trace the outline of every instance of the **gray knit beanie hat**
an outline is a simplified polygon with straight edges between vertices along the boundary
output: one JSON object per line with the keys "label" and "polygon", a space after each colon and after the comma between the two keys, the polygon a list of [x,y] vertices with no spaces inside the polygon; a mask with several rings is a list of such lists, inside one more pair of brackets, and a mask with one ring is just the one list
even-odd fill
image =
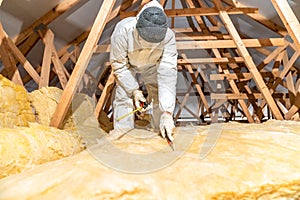
{"label": "gray knit beanie hat", "polygon": [[165,37],[168,25],[167,23],[167,19],[166,15],[163,10],[157,7],[149,7],[144,10],[143,10],[138,19],[136,27],[139,34],[142,38],[148,42],[157,43],[161,42]]}

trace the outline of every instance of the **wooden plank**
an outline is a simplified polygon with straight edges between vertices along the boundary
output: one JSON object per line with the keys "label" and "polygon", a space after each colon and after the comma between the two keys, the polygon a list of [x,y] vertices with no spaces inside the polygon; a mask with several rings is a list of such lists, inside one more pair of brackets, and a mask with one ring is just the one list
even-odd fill
{"label": "wooden plank", "polygon": [[151,1],[152,0],[142,0],[139,6],[138,11],[140,11],[143,7],[143,6]]}
{"label": "wooden plank", "polygon": [[[246,81],[252,79],[253,77],[251,73],[229,73],[227,74],[210,74],[210,80],[225,80],[223,79],[231,80],[235,80]],[[261,72],[261,75],[264,77],[269,77],[273,76],[272,72]],[[238,67],[237,65],[236,69]]]}
{"label": "wooden plank", "polygon": [[[68,50],[70,47],[74,45],[75,46],[81,44],[88,36],[91,30],[90,27],[89,29],[82,33],[70,42],[60,50],[58,52],[59,57],[61,58],[64,54],[69,53]],[[120,10],[124,10],[128,9],[131,5],[135,6],[138,2],[137,1],[131,2],[133,1],[125,1],[127,2],[122,2],[122,4],[121,4],[114,9],[110,14],[108,21],[109,22],[119,15]],[[62,63],[64,63],[63,60]]]}
{"label": "wooden plank", "polygon": [[[217,16],[206,16],[207,18],[213,26],[221,26],[221,22],[215,17]],[[197,1],[200,6],[200,7],[204,8],[208,8],[207,4],[204,2],[202,1],[204,0],[197,0]]]}
{"label": "wooden plank", "polygon": [[244,61],[245,60],[241,57],[230,58],[226,58],[222,57],[223,58],[192,58],[182,59],[178,59],[177,64],[183,64],[181,65],[190,64],[210,64],[208,63],[219,64],[236,63],[243,63]]}
{"label": "wooden plank", "polygon": [[283,36],[285,36],[287,33],[286,29],[285,29],[279,25],[274,23],[274,22],[271,21],[267,18],[261,14],[259,13],[247,13],[246,15],[248,16],[259,23],[263,25],[269,29]]}
{"label": "wooden plank", "polygon": [[54,65],[55,71],[59,79],[61,85],[63,89],[65,89],[68,81],[67,76],[70,77],[69,73],[68,73],[58,56],[58,54],[55,48],[53,43],[52,46],[52,61]]}
{"label": "wooden plank", "polygon": [[300,54],[300,52],[294,52],[293,56],[290,59],[286,64],[284,67],[284,69],[280,72],[279,77],[276,78],[275,82],[270,88],[271,93],[275,91],[276,87],[281,83],[283,79],[291,68],[295,61],[296,61]]}
{"label": "wooden plank", "polygon": [[[186,8],[182,9],[166,9],[165,12],[168,17],[178,17],[197,16],[209,16],[218,15],[218,9],[216,8]],[[229,13],[227,14],[238,14],[257,13],[259,9],[255,8],[238,8],[228,7],[224,9]],[[130,11],[126,12],[121,12],[120,15],[121,19],[128,17],[136,16],[138,12],[139,11]]]}
{"label": "wooden plank", "polygon": [[[193,19],[197,16],[191,17],[192,16],[187,16],[185,17],[188,23],[188,24],[187,28],[188,27],[194,32],[202,32],[202,31],[199,25],[197,26],[195,25],[195,22],[198,22]],[[184,9],[188,9],[188,6],[186,1],[184,0],[180,0],[181,6]],[[174,19],[174,17],[170,17],[173,19]],[[171,8],[174,9],[176,8]]]}
{"label": "wooden plank", "polygon": [[[238,99],[238,101],[240,105],[241,106],[244,113],[247,118],[248,122],[253,123],[254,121],[253,117],[252,117],[244,100]],[[232,91],[236,94],[240,94],[240,92],[234,80],[228,80],[229,84],[232,89]],[[223,73],[228,74],[230,74],[230,72],[227,68],[227,66],[223,64],[224,65],[220,68],[223,69]],[[216,49],[214,49],[212,50],[216,57],[221,57],[221,56],[220,52]],[[227,55],[229,59],[229,54],[227,54]]]}
{"label": "wooden plank", "polygon": [[245,60],[245,63],[248,69],[253,76],[255,82],[257,86],[263,95],[271,110],[276,119],[281,120],[284,118],[281,114],[279,109],[276,104],[261,75],[257,69],[256,66],[251,57],[243,42],[234,26],[229,16],[226,12],[227,11],[220,11],[220,17],[222,20],[227,30],[236,44],[238,51]]}
{"label": "wooden plank", "polygon": [[[263,25],[269,29],[283,36],[285,36],[287,34],[287,30],[283,27],[273,22],[272,21],[261,14],[259,13],[247,13],[246,15],[248,16],[259,23]],[[238,2],[234,5],[237,7],[246,7],[248,6],[240,2]],[[233,0],[236,1],[238,0]],[[225,0],[221,0],[223,1]]]}
{"label": "wooden plank", "polygon": [[[54,66],[55,72],[57,75],[61,85],[63,89],[65,88],[68,81],[66,74],[69,75],[67,71],[64,66],[60,60],[58,56],[58,54],[54,45],[54,35],[52,31],[50,29],[46,28],[44,29],[46,30],[38,30],[38,31],[41,36],[46,47],[48,46],[49,56],[47,58],[47,63],[45,64],[49,64],[48,78],[47,86],[49,82],[50,68],[51,61],[53,62]],[[43,67],[42,65],[42,69],[43,71]]]}
{"label": "wooden plank", "polygon": [[2,24],[0,21],[0,55],[5,68],[10,79],[14,82],[20,85],[23,85],[23,83],[19,72],[16,66],[15,60],[8,49],[8,47],[7,40],[8,36],[2,26]]}
{"label": "wooden plank", "polygon": [[[191,65],[189,63],[188,65],[184,65],[184,66],[188,71],[193,81],[194,86],[195,84],[196,89],[199,94],[202,101],[205,107],[207,112],[210,113],[210,110],[209,105],[203,92],[199,83],[198,82]],[[186,55],[185,54],[181,54],[181,56],[185,59],[186,59]]]}
{"label": "wooden plank", "polygon": [[300,25],[298,20],[293,11],[286,0],[271,0],[272,3],[274,7],[282,21],[291,37],[293,39],[294,43],[298,50],[299,52],[300,50]]}
{"label": "wooden plank", "polygon": [[39,89],[43,87],[45,87],[49,85],[49,80],[51,64],[52,50],[52,45],[54,40],[54,36],[50,31],[48,28],[44,33],[42,30],[38,30],[38,32],[43,41],[45,46],[44,51],[43,59],[42,64],[40,80],[39,85]]}
{"label": "wooden plank", "polygon": [[286,82],[289,95],[289,101],[290,105],[293,105],[295,101],[296,92],[295,85],[293,79],[292,73],[290,71],[286,77]]}
{"label": "wooden plank", "polygon": [[300,51],[296,51],[290,59],[286,64],[284,67],[284,68],[281,72],[279,76],[279,78],[283,79],[291,68],[296,61],[299,57],[300,55]]}
{"label": "wooden plank", "polygon": [[21,51],[24,56],[26,56],[31,50],[34,46],[39,40],[40,38],[38,34],[36,33],[31,34],[25,41],[24,39],[24,42],[19,45],[18,46],[19,50]]}
{"label": "wooden plank", "polygon": [[188,88],[185,94],[184,93],[184,97],[181,103],[178,99],[177,101],[179,105],[180,105],[176,114],[174,118],[174,122],[176,123],[186,103],[190,95],[190,92],[192,88],[192,83],[191,83]]}
{"label": "wooden plank", "polygon": [[[235,48],[237,47],[234,41],[235,40],[215,40],[211,41],[180,41],[176,42],[177,47],[179,50],[192,49],[205,49],[226,48]],[[282,38],[265,38],[263,39],[244,39],[242,40],[246,47],[250,48],[254,48],[268,46],[283,46],[284,44],[284,39]]]}
{"label": "wooden plank", "polygon": [[106,102],[108,96],[111,92],[114,86],[115,81],[115,77],[113,71],[111,71],[111,72],[108,79],[102,92],[95,109],[94,114],[97,120]]}
{"label": "wooden plank", "polygon": [[[242,100],[251,99],[253,100],[262,99],[265,97],[260,93],[251,93],[251,95],[242,93],[211,93],[211,98],[214,99],[218,99],[235,100]],[[279,94],[273,94],[274,98],[282,98],[283,94],[277,93]]]}
{"label": "wooden plank", "polygon": [[[194,19],[197,21],[199,28],[200,26],[201,32],[205,33],[209,33],[209,31],[204,21],[201,17],[202,16],[194,16]],[[191,0],[185,0],[185,1],[189,7],[190,8],[196,8],[196,7],[193,1]],[[176,8],[171,8],[174,9]],[[172,19],[174,19],[173,17]]]}
{"label": "wooden plank", "polygon": [[231,6],[238,7],[239,2],[236,0],[222,0],[223,2]]}
{"label": "wooden plank", "polygon": [[285,118],[286,120],[290,120],[299,109],[300,107],[300,93],[298,93],[295,99],[295,102],[291,107],[287,113],[285,113]]}
{"label": "wooden plank", "polygon": [[279,54],[287,48],[288,44],[286,42],[285,45],[277,48],[268,55],[257,67],[259,71],[261,70],[269,63],[279,55],[277,54]]}
{"label": "wooden plank", "polygon": [[[171,28],[173,29],[175,26],[175,19],[173,16],[171,19]],[[175,9],[175,2],[176,4],[175,0],[172,0],[172,4],[170,5],[172,5],[172,9]]]}
{"label": "wooden plank", "polygon": [[160,4],[165,8],[167,1],[168,0],[160,0]]}
{"label": "wooden plank", "polygon": [[[235,40],[215,40],[211,41],[178,41],[176,42],[177,48],[178,50],[197,49],[203,49],[224,48],[235,48],[237,47],[234,41]],[[284,39],[282,38],[267,38],[263,39],[243,39],[242,41],[245,47],[252,48],[262,47],[267,46],[284,46]],[[95,48],[95,53],[99,53],[108,52],[110,51],[110,45],[106,44],[107,45],[98,45],[96,49]]]}
{"label": "wooden plank", "polygon": [[190,40],[194,41],[199,40],[210,40],[227,39],[231,39],[229,35],[225,34],[216,34],[214,33],[204,34],[196,32],[184,32],[186,33],[181,32],[177,32],[178,29],[173,29],[176,33],[175,32],[176,41]]}
{"label": "wooden plank", "polygon": [[[9,37],[6,37],[7,44],[9,47],[9,48],[14,55],[15,57],[22,65],[27,72],[33,79],[37,84],[39,84],[39,80],[40,78],[38,74],[35,70],[34,68],[21,52],[16,46],[13,42]],[[0,22],[0,24],[0,30],[2,27]],[[5,34],[7,35],[6,32]]]}
{"label": "wooden plank", "polygon": [[79,3],[82,0],[65,0],[63,1],[62,1],[44,15],[37,20],[15,37],[14,36],[13,42],[17,45],[19,45],[21,43],[33,33],[35,27],[39,26],[41,24],[47,25],[60,16],[68,10]]}
{"label": "wooden plank", "polygon": [[23,86],[23,82],[19,72],[16,66],[16,63],[14,58],[11,54],[7,49],[6,39],[1,36],[0,37],[0,52],[1,58],[3,63],[9,79],[15,83]]}
{"label": "wooden plank", "polygon": [[66,87],[63,93],[60,101],[58,104],[50,124],[52,126],[60,128],[65,117],[68,109],[74,96],[80,82],[83,76],[87,66],[92,56],[94,48],[99,40],[107,21],[110,13],[111,12],[116,0],[104,0],[99,11],[97,16],[95,20],[90,33],[81,52],[77,62]]}

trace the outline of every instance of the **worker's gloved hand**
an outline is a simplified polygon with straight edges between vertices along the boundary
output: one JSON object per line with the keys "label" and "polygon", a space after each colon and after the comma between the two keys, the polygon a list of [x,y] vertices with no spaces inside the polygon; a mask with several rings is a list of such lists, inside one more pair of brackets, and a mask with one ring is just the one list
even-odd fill
{"label": "worker's gloved hand", "polygon": [[136,90],[133,92],[133,96],[134,104],[136,109],[140,109],[140,112],[144,112],[146,110],[143,108],[142,107],[146,101],[146,100],[141,90]]}
{"label": "worker's gloved hand", "polygon": [[161,115],[160,122],[160,132],[163,138],[165,138],[167,136],[170,141],[173,141],[174,139],[172,135],[173,135],[173,130],[175,127],[172,115],[170,114],[172,113],[165,112]]}

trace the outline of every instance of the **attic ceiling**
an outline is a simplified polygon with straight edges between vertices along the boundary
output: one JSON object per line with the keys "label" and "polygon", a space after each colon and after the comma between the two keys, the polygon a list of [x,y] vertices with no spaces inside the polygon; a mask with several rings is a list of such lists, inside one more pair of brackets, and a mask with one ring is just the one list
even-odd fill
{"label": "attic ceiling", "polygon": [[[9,36],[13,38],[21,32],[21,31],[29,26],[47,12],[56,6],[61,1],[57,0],[46,1],[34,0],[4,0],[0,8],[0,17],[2,24]],[[71,40],[78,36],[78,34],[88,29],[92,24],[99,10],[102,0],[81,0],[76,6],[52,22],[49,27],[55,34],[55,43],[58,48],[60,48]],[[259,13],[263,15],[270,20],[283,26],[281,21],[276,12],[270,0],[239,0],[237,1],[247,6],[259,8]],[[289,0],[290,5],[297,17],[300,18],[300,1],[293,0]],[[180,2],[177,0],[176,4],[180,6]],[[165,7],[170,7],[170,4]],[[254,29],[253,32],[257,32]],[[120,3],[120,1],[116,4]]]}
{"label": "attic ceiling", "polygon": [[[60,49],[79,35],[85,31],[90,29],[102,3],[102,1],[96,0],[78,0],[73,7],[57,18],[48,25],[55,35],[54,42],[56,48]],[[64,0],[43,1],[35,0],[4,0],[0,8],[0,18],[4,28],[10,38],[14,38],[33,23]],[[270,0],[239,0],[238,2],[244,6],[254,7],[259,9],[259,13],[263,15],[268,19],[281,26],[283,25]],[[234,15],[233,20],[237,26],[241,30],[249,36],[254,38],[261,37],[261,33],[267,30],[259,29],[259,25],[251,20],[245,20],[242,16]],[[27,56],[33,65],[38,65],[42,62],[41,49],[44,47],[40,40],[37,45],[31,50]],[[300,3],[293,0],[289,0],[290,5],[296,15],[300,18]],[[97,67],[99,62],[102,58],[94,58],[90,65],[90,71],[95,71],[94,67]],[[102,35],[101,40],[107,41],[115,23],[113,23],[110,29],[106,27],[108,33]],[[182,7],[180,0],[175,0],[176,7]],[[178,19],[174,25],[177,26],[187,21],[181,22],[182,20]],[[167,1],[166,8],[171,8],[171,1]],[[120,4],[123,0],[117,0],[116,5]],[[206,0],[207,4],[212,4],[210,0]],[[268,34],[268,32],[263,33]]]}
{"label": "attic ceiling", "polygon": [[[178,63],[178,69],[181,75],[180,83],[178,87],[179,93],[184,99],[178,97],[178,109],[175,120],[180,116],[181,109],[185,109],[193,117],[199,120],[201,116],[208,116],[212,119],[219,114],[219,110],[230,118],[238,112],[250,122],[260,122],[264,117],[282,119],[287,115],[286,119],[290,119],[297,111],[299,98],[296,91],[300,90],[298,78],[299,68],[299,43],[300,39],[298,31],[299,27],[300,3],[295,1],[263,0],[248,1],[244,0],[178,0],[172,1],[161,0],[169,17],[169,24],[176,34],[177,45],[179,53]],[[104,109],[106,113],[110,113],[108,101],[111,97],[114,80],[108,61],[110,36],[115,24],[124,16],[134,16],[137,10],[146,0],[105,0],[101,1],[93,0],[71,0],[44,2],[30,0],[26,1],[4,0],[0,8],[1,25],[0,35],[3,39],[0,54],[3,63],[2,68],[12,80],[20,84],[25,84],[28,90],[54,85],[64,89],[62,99],[59,103],[54,118],[56,123],[60,123],[81,81],[87,89],[94,88],[92,95],[96,95],[99,89],[100,98],[94,97],[98,102],[95,113],[96,117]],[[193,113],[185,104],[192,88],[197,101],[191,104],[199,105],[198,114]],[[45,76],[42,70],[52,70]],[[292,7],[291,11],[282,8],[285,6]],[[93,85],[87,85],[92,78]],[[284,24],[283,20],[291,20]],[[18,66],[19,61],[24,68]],[[279,9],[273,6],[281,6]],[[189,75],[185,74],[188,70]]]}

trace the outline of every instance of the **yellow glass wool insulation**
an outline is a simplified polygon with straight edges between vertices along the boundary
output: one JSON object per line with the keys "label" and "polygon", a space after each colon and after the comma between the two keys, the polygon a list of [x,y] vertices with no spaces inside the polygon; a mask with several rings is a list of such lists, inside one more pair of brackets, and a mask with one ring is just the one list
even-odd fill
{"label": "yellow glass wool insulation", "polygon": [[13,174],[19,173],[36,165],[59,159],[68,156],[73,155],[83,150],[84,146],[82,145],[82,141],[78,134],[42,125],[35,123],[30,123],[28,127],[2,128],[0,130],[0,178]]}
{"label": "yellow glass wool insulation", "polygon": [[[63,91],[61,89],[54,87],[44,87],[34,91],[29,94],[30,101],[32,106],[35,110],[37,117],[37,121],[41,124],[45,125],[49,125],[52,117],[54,115],[56,107],[61,97]],[[84,94],[76,93],[67,113],[63,123],[63,129],[69,129],[74,130],[78,124],[84,122],[88,118],[93,115],[93,113],[95,106],[95,102],[88,96]]]}
{"label": "yellow glass wool insulation", "polygon": [[[272,120],[261,124],[244,124],[236,123],[216,124],[212,126],[180,127],[175,129],[175,152],[171,151],[165,140],[150,131],[133,129],[121,137],[115,137],[109,135],[101,139],[97,144],[78,154],[52,162],[45,163],[25,172],[4,178],[0,180],[0,199],[73,199],[170,199],[174,200],[189,199],[205,200],[212,199],[270,199],[274,200],[291,199],[299,199],[300,193],[300,161],[299,157],[300,151],[300,123],[298,122]],[[140,170],[143,163],[141,159],[153,151],[157,153],[148,158],[145,166],[152,165],[159,167],[165,160],[160,158],[165,158],[182,153],[175,161],[156,170],[146,173],[135,174],[131,172],[122,172],[117,169],[130,165]],[[213,144],[211,139],[207,142],[207,138],[219,131],[221,134],[214,147],[206,157],[200,160],[200,154],[202,147],[207,147]],[[187,150],[183,152],[184,141],[191,137],[195,137]],[[119,165],[110,165],[105,159],[114,162]],[[131,159],[133,155],[138,155],[135,159]]]}
{"label": "yellow glass wool insulation", "polygon": [[11,128],[15,126],[28,126],[28,122],[35,122],[35,117],[29,102],[28,98],[28,94],[25,88],[12,82],[1,75],[0,76],[0,127],[4,127]]}

